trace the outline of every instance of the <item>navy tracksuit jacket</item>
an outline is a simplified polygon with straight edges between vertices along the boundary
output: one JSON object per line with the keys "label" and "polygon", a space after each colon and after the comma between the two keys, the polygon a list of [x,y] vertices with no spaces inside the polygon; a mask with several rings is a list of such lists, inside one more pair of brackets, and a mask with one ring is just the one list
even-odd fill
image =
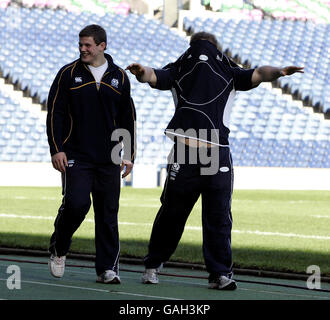
{"label": "navy tracksuit jacket", "polygon": [[[155,219],[150,240],[148,253],[145,259],[146,268],[156,268],[168,260],[175,250],[182,235],[186,221],[195,203],[201,194],[202,200],[203,252],[207,270],[210,274],[231,276],[232,272],[231,231],[232,226],[231,201],[233,186],[233,169],[228,140],[229,130],[229,118],[236,90],[248,90],[252,88],[251,77],[254,69],[242,69],[230,60],[211,43],[206,40],[197,40],[191,44],[190,48],[175,62],[167,65],[162,69],[155,70],[157,78],[156,88],[163,90],[172,90],[176,108],[175,113],[164,133],[176,142],[169,158],[168,175],[161,198],[161,207]],[[199,155],[192,165],[190,152],[192,148],[180,143],[178,138],[198,140],[208,143],[209,147],[204,149],[211,161],[216,160],[216,172],[212,174],[202,174],[201,169],[209,167]],[[181,156],[178,151],[184,145],[184,162],[178,160]],[[207,134],[199,135],[200,129],[204,130]]]}
{"label": "navy tracksuit jacket", "polygon": [[130,85],[129,80],[125,72],[113,63],[111,56],[104,54],[108,62],[108,67],[98,85],[95,80],[87,65],[79,59],[63,67],[58,73],[50,89],[48,100],[47,131],[51,155],[65,151],[69,165],[62,176],[63,186],[63,200],[55,222],[55,229],[50,242],[50,252],[60,256],[66,255],[69,250],[72,236],[84,219],[91,205],[90,195],[92,193],[95,218],[96,271],[99,276],[106,270],[113,270],[118,273],[119,243],[117,215],[119,205],[120,183],[120,165],[111,156],[112,150],[117,149],[120,136],[116,141],[110,138],[115,129],[125,129],[130,135],[132,143],[124,143],[124,151],[123,158],[134,161],[135,151],[135,109],[133,101],[130,95]]}

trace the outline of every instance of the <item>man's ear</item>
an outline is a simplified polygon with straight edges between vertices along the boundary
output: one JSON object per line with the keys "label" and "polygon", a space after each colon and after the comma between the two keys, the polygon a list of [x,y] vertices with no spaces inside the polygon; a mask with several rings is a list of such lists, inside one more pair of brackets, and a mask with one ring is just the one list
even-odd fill
{"label": "man's ear", "polygon": [[107,46],[105,42],[101,42],[100,45],[104,51],[106,50],[106,46]]}

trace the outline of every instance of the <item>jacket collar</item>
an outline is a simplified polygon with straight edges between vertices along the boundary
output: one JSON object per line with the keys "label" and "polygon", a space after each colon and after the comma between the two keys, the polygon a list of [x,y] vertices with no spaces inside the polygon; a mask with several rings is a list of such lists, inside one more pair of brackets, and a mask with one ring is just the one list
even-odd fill
{"label": "jacket collar", "polygon": [[113,59],[109,54],[105,53],[105,58],[107,59],[108,63],[108,67],[107,71],[113,71],[118,68],[117,67],[114,63],[113,60]]}
{"label": "jacket collar", "polygon": [[[118,67],[114,64],[113,59],[109,54],[105,53],[104,55],[108,62],[108,67],[106,71],[106,72],[110,72],[116,70],[117,68]],[[88,64],[82,62],[80,58],[79,61],[81,65],[86,67],[89,71],[88,67]]]}

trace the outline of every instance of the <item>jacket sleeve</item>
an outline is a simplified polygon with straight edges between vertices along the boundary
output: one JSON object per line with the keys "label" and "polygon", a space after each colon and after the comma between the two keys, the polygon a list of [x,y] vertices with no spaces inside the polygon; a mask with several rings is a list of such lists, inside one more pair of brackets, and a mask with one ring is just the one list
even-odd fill
{"label": "jacket sleeve", "polygon": [[119,127],[127,130],[129,137],[123,138],[123,143],[124,145],[123,152],[124,150],[123,159],[129,160],[134,163],[136,152],[136,112],[134,102],[131,96],[130,91],[130,83],[126,73],[124,73],[124,81],[123,88],[120,105],[119,118]]}
{"label": "jacket sleeve", "polygon": [[163,67],[164,68],[158,69],[154,69],[155,74],[156,74],[157,81],[155,86],[150,86],[157,89],[162,90],[170,90],[174,85],[176,79],[177,79],[180,68],[180,66],[182,59],[186,56],[187,56],[188,51],[187,51],[179,57],[176,61],[168,64]]}
{"label": "jacket sleeve", "polygon": [[58,73],[53,82],[49,92],[47,103],[47,110],[48,110],[46,123],[48,140],[51,156],[57,153],[63,151],[63,129],[64,125],[67,115],[67,108],[69,100],[68,93],[68,88],[67,81],[65,73],[68,67],[63,67]]}
{"label": "jacket sleeve", "polygon": [[171,63],[161,69],[154,69],[154,71],[156,75],[157,80],[156,85],[152,88],[155,88],[161,90],[168,90],[172,88],[177,74],[177,68],[175,64]]}
{"label": "jacket sleeve", "polygon": [[233,77],[234,84],[235,90],[245,91],[253,88],[252,81],[252,75],[255,69],[245,69],[240,67],[234,62],[226,56],[224,54],[224,58],[223,60],[229,69]]}

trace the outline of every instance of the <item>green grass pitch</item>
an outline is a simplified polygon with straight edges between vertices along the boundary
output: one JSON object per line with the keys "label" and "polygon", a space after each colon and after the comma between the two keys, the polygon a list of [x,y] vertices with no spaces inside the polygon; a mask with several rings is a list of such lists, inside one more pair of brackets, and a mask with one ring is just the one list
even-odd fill
{"label": "green grass pitch", "polygon": [[[306,273],[307,266],[316,265],[320,267],[322,276],[330,276],[330,197],[328,191],[315,191],[235,190],[233,196],[232,206],[233,222],[232,243],[234,267],[250,268],[286,272]],[[9,187],[0,187],[0,246],[5,247],[47,249],[50,235],[53,231],[54,220],[61,202],[61,188]],[[146,254],[148,242],[154,218],[160,206],[160,199],[161,189],[135,189],[125,186],[121,191],[119,218],[119,225],[121,245],[121,256],[141,258]],[[188,220],[185,231],[178,247],[170,261],[177,261],[195,263],[203,263],[202,249],[201,210],[200,199],[195,206]],[[85,220],[74,236],[71,248],[71,252],[94,253],[94,230],[93,211],[92,207]]]}

